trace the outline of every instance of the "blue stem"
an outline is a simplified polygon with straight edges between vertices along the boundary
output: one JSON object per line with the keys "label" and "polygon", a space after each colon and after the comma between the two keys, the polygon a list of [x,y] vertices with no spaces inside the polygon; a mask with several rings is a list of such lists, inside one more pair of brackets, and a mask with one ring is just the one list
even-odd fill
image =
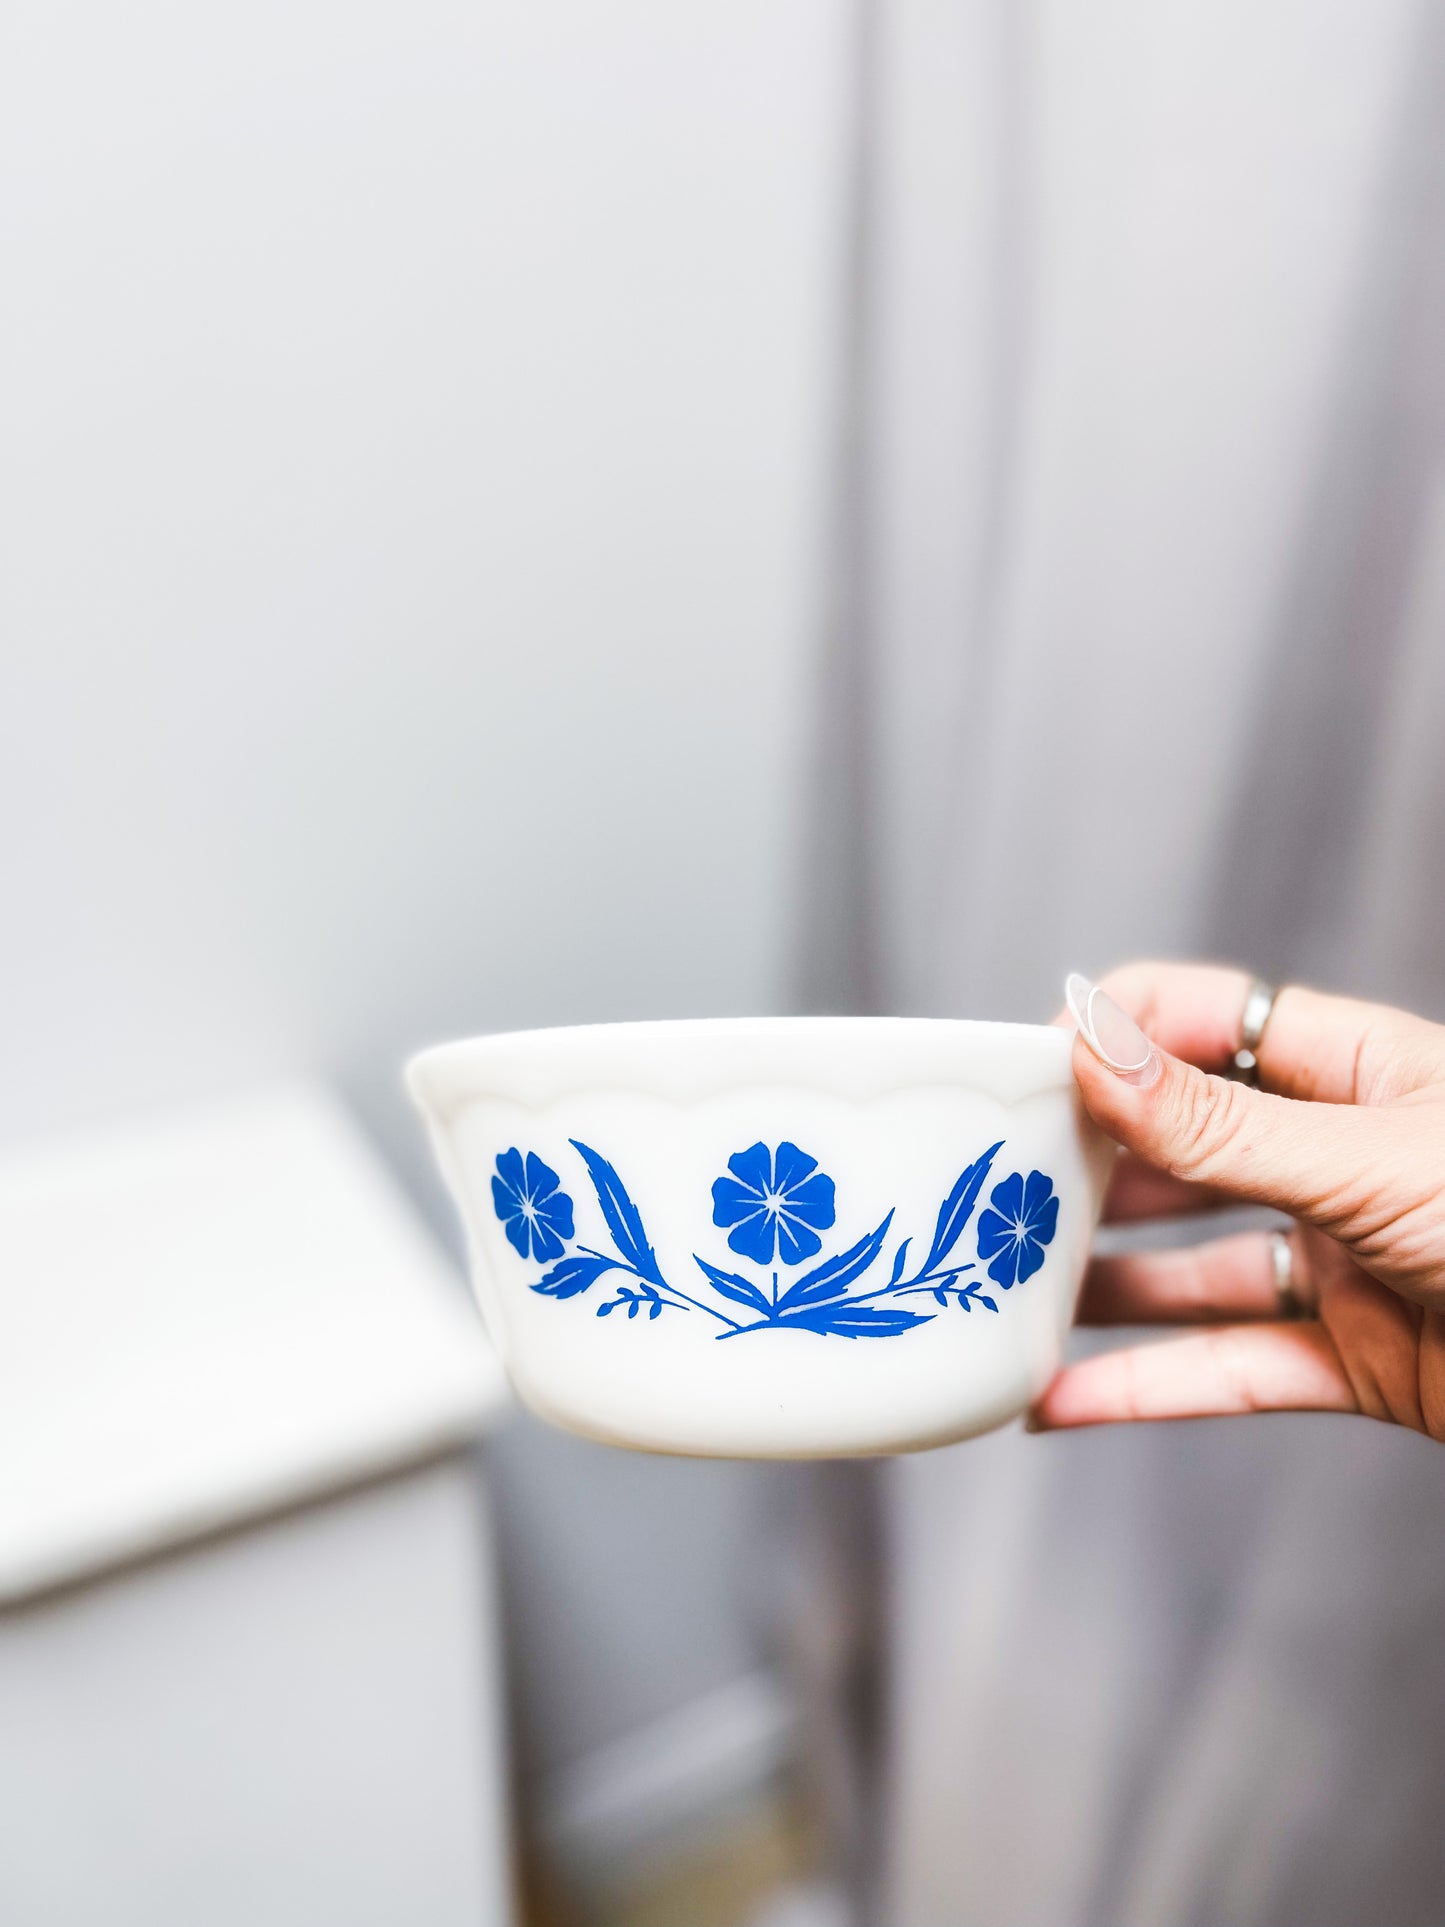
{"label": "blue stem", "polygon": [[946,1265],[917,1274],[913,1279],[904,1281],[893,1289],[904,1290],[919,1287],[927,1288],[930,1283],[957,1277],[965,1271],[977,1268],[973,1260],[961,1265]]}
{"label": "blue stem", "polygon": [[727,1325],[735,1332],[743,1328],[730,1318],[703,1302],[694,1299],[677,1287],[659,1276],[655,1279],[648,1278],[636,1267],[619,1257],[579,1245],[578,1249],[586,1255],[607,1260],[617,1269],[624,1271],[655,1289],[659,1286],[689,1307],[699,1310]]}

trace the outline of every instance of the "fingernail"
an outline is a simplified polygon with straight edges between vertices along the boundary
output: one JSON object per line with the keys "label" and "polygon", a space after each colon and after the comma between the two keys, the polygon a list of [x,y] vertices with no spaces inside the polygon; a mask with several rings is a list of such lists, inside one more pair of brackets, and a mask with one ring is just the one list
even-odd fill
{"label": "fingernail", "polygon": [[1143,1089],[1153,1084],[1162,1072],[1162,1060],[1147,1036],[1117,1003],[1097,986],[1076,972],[1066,978],[1065,996],[1084,1041],[1103,1064],[1126,1081]]}

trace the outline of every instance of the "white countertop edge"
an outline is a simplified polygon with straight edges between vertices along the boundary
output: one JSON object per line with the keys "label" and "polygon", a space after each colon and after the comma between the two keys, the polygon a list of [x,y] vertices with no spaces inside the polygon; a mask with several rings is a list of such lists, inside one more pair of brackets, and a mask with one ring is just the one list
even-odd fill
{"label": "white countertop edge", "polygon": [[49,1546],[32,1539],[9,1560],[0,1549],[0,1608],[10,1609],[60,1589],[104,1579],[134,1562],[181,1551],[197,1541],[246,1529],[270,1517],[331,1498],[378,1479],[403,1474],[426,1462],[475,1445],[492,1431],[510,1407],[510,1397],[499,1374],[494,1388],[479,1384],[419,1423],[413,1414],[399,1414],[389,1423],[377,1419],[365,1439],[315,1453],[303,1461],[278,1459],[271,1467],[249,1466],[228,1484],[215,1484],[202,1498],[156,1508],[148,1517],[133,1516],[111,1527],[99,1522],[60,1534]]}

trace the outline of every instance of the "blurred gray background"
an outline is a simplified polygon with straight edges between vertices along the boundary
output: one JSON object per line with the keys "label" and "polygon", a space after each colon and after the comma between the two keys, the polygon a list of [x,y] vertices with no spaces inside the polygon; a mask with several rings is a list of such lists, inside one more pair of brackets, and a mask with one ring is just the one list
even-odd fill
{"label": "blurred gray background", "polygon": [[[827,9],[307,4],[211,10],[14,7],[0,30],[4,234],[0,812],[8,826],[0,1020],[0,1134],[10,1142],[312,1068],[337,1081],[448,1234],[451,1228],[398,1077],[411,1048],[469,1030],[780,1007],[793,995],[809,679],[819,624],[840,203],[838,89],[848,47]],[[628,1459],[521,1426],[499,1448],[526,1769],[545,1775],[757,1665],[743,1585],[752,1472]]]}
{"label": "blurred gray background", "polygon": [[[1146,952],[1206,953],[1445,1009],[1445,161],[1445,12],[1431,0],[897,5],[296,4],[196,10],[19,3],[0,22],[0,411],[0,805],[5,823],[0,1138],[10,1146],[310,1069],[335,1082],[445,1235],[451,1232],[397,1078],[412,1047],[467,1030],[827,1005],[1045,1018],[1063,974]],[[806,1699],[852,1662],[808,1658],[770,1579],[782,1521],[882,1503],[890,1577],[866,1546],[798,1583],[870,1597],[894,1635],[870,1659],[891,1705],[886,1843],[870,1902],[901,1922],[1433,1922],[1445,1917],[1439,1655],[1441,1475],[1420,1444],[1320,1420],[1093,1441],[989,1440],[828,1497],[763,1468],[656,1463],[581,1445],[516,1419],[494,1449],[524,1824],[562,1856],[640,1819],[596,1807],[596,1763],[688,1716],[716,1785],[731,1792],[819,1730]]]}

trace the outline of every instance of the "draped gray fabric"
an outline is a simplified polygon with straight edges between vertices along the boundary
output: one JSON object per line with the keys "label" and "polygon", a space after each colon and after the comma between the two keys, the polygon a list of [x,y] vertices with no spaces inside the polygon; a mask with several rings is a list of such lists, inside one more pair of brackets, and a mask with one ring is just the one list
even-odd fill
{"label": "draped gray fabric", "polygon": [[[830,669],[831,735],[862,807],[832,814],[811,929],[818,998],[855,1007],[1041,1018],[1057,1007],[1063,974],[1143,954],[1217,955],[1445,1014],[1445,7],[1416,0],[1034,0],[898,0],[871,19],[855,325],[845,607]],[[1197,1927],[1441,1922],[1445,1909],[1445,1457],[1428,1442],[1354,1420],[1296,1416],[1033,1440],[1011,1432],[889,1468],[893,1745],[887,1916],[901,1927]]]}

